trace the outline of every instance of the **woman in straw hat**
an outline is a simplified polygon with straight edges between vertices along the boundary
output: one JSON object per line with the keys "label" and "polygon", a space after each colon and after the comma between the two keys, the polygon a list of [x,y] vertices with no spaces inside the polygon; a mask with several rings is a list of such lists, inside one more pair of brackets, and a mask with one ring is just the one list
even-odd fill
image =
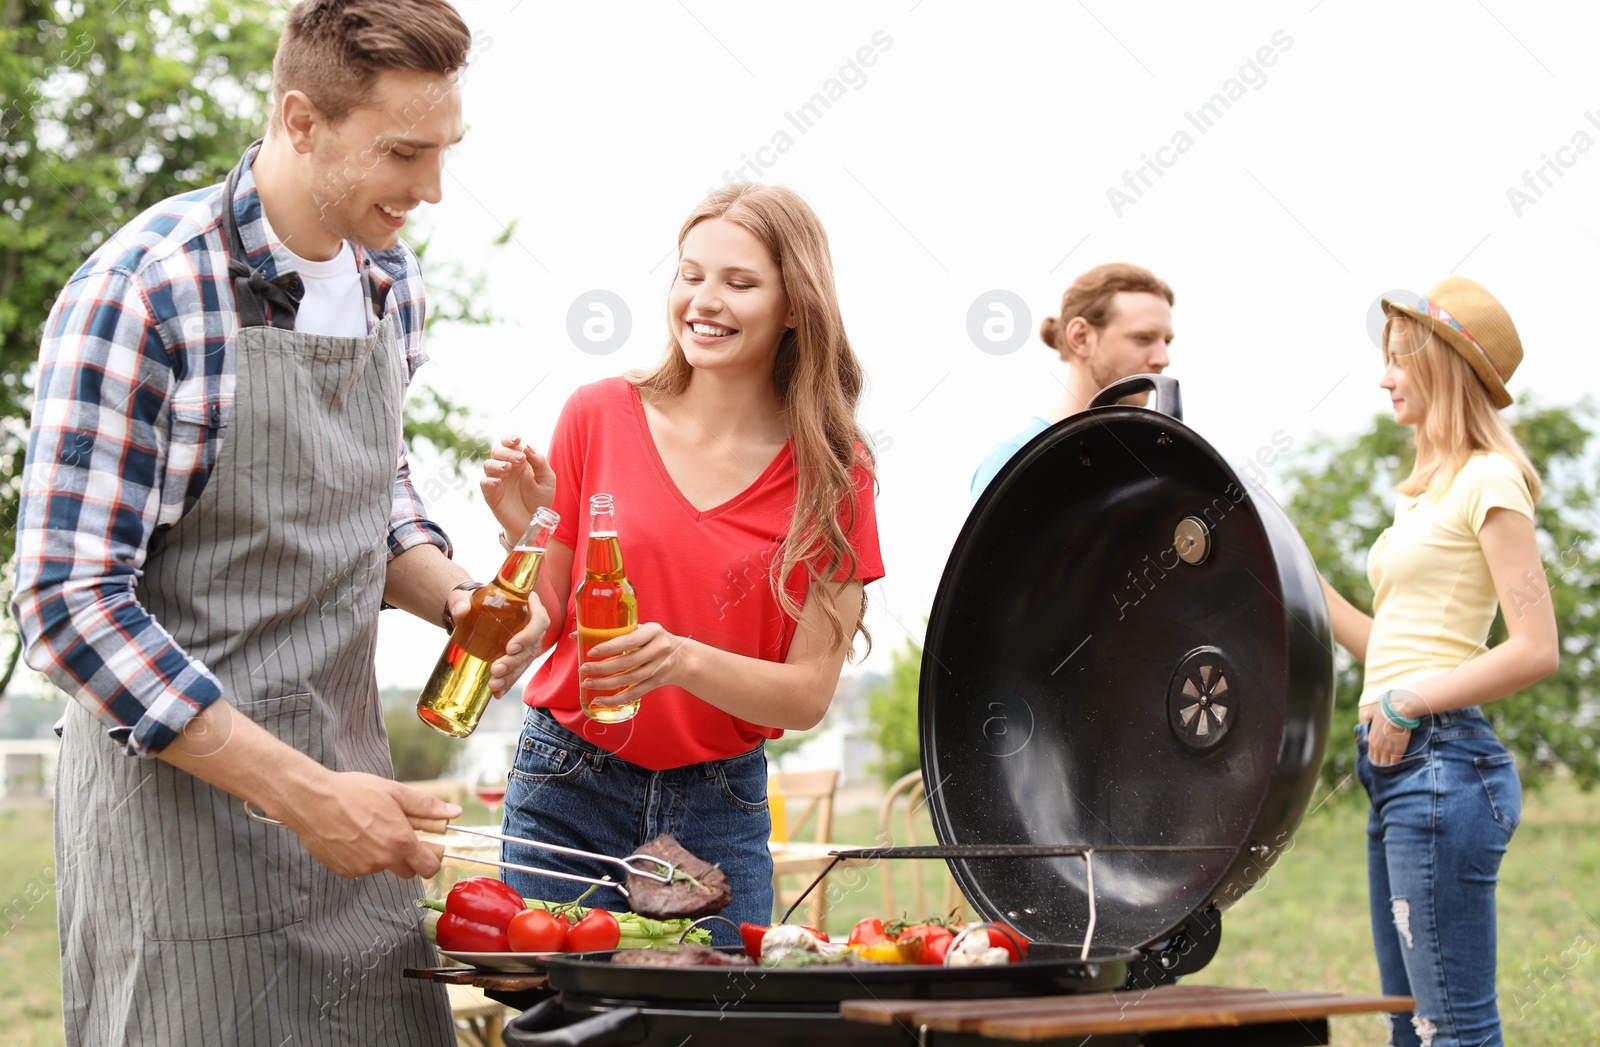
{"label": "woman in straw hat", "polygon": [[[1391,1044],[1501,1045],[1495,989],[1495,886],[1500,862],[1521,815],[1521,786],[1512,759],[1479,709],[1556,671],[1559,644],[1532,517],[1541,482],[1528,456],[1497,412],[1513,402],[1505,384],[1524,355],[1507,311],[1481,285],[1452,276],[1414,303],[1385,300],[1383,389],[1390,393],[1396,423],[1415,428],[1416,464],[1398,491],[1394,523],[1373,544],[1367,569],[1374,589],[1373,616],[1364,614],[1324,584],[1337,641],[1366,666],[1357,733],[1357,774],[1369,795],[1369,878],[1374,938],[1383,992],[1415,997],[1415,1016],[1392,1023]],[[1484,645],[1498,605],[1504,608],[1509,639],[1490,650]]]}

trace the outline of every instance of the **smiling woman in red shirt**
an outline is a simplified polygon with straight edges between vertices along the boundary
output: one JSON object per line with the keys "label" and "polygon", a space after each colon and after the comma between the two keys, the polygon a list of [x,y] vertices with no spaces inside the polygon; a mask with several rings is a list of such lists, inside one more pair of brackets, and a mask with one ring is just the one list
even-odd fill
{"label": "smiling woman in red shirt", "polygon": [[[583,386],[566,402],[545,458],[514,436],[498,443],[485,467],[482,492],[507,534],[519,534],[537,507],[550,504],[562,515],[539,584],[557,648],[526,689],[528,712],[506,796],[508,833],[622,857],[662,832],[728,873],[735,900],[724,914],[737,922],[770,923],[772,900],[764,742],[787,729],[810,729],[825,715],[856,634],[865,635],[863,586],[883,576],[876,527],[872,462],[855,415],[863,378],[840,317],[826,236],[811,207],[785,187],[739,184],[712,193],[684,222],[668,307],[670,333],[665,358],[655,370]],[[613,494],[626,571],[639,595],[639,629],[597,646],[581,666],[572,596],[583,576],[589,497]],[[617,725],[588,720],[578,707],[580,681],[594,690],[630,686],[643,700],[637,717]],[[603,867],[506,845],[505,861],[599,876]],[[559,900],[580,893],[572,882],[510,872],[507,880],[528,896]],[[589,903],[624,909],[624,899],[607,889]],[[723,927],[713,937],[733,945],[738,935]]]}

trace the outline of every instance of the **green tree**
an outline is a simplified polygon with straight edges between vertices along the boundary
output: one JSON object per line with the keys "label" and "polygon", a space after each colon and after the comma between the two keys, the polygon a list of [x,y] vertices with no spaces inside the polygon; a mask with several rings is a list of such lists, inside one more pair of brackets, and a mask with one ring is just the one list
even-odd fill
{"label": "green tree", "polygon": [[[1595,407],[1587,401],[1573,406],[1523,406],[1512,425],[1544,478],[1545,490],[1535,513],[1540,546],[1562,645],[1561,667],[1555,675],[1485,709],[1505,743],[1516,755],[1523,779],[1533,785],[1559,767],[1569,770],[1586,789],[1600,782],[1600,723],[1595,716],[1600,666],[1600,522],[1596,514],[1594,477],[1600,474],[1600,463],[1590,444]],[[1288,474],[1287,512],[1299,527],[1324,577],[1355,605],[1370,613],[1373,594],[1365,570],[1368,549],[1392,520],[1395,485],[1409,473],[1413,451],[1411,436],[1386,414],[1377,416],[1371,431],[1350,439],[1317,439]],[[1355,749],[1349,742],[1362,686],[1362,667],[1337,648],[1337,698],[1332,736],[1323,770],[1324,785],[1337,789],[1354,771]],[[1488,641],[1491,647],[1507,637],[1503,613],[1497,616]]]}
{"label": "green tree", "polygon": [[412,702],[387,708],[383,714],[396,779],[402,781],[438,779],[462,750],[460,741],[426,726],[417,716]]}
{"label": "green tree", "polygon": [[[0,602],[10,601],[15,531],[35,367],[42,325],[57,294],[84,259],[123,224],[170,195],[220,182],[264,125],[272,62],[284,6],[204,0],[153,0],[112,4],[63,0],[0,0],[0,362],[0,566]],[[467,412],[432,390],[421,388],[407,409],[406,436],[433,445],[447,471],[459,472],[484,453],[484,441],[467,434]],[[443,282],[431,269],[432,321],[486,322],[488,318],[475,304],[481,279],[445,265]],[[0,700],[11,679],[21,650],[8,621],[0,642]]]}
{"label": "green tree", "polygon": [[887,786],[911,771],[920,769],[920,735],[918,721],[918,698],[923,650],[914,640],[908,639],[892,656],[890,671],[886,681],[868,694],[868,716],[872,729],[872,738],[880,750],[881,758],[872,768]]}

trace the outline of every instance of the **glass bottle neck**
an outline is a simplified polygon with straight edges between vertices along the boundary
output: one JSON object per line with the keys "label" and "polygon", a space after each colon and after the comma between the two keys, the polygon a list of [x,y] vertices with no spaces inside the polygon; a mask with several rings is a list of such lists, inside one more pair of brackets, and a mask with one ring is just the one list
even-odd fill
{"label": "glass bottle neck", "polygon": [[518,546],[507,556],[495,578],[495,585],[525,598],[533,589],[545,552],[544,548]]}
{"label": "glass bottle neck", "polygon": [[614,580],[624,578],[624,570],[619,538],[615,530],[608,531],[590,531],[585,565],[587,575],[591,578]]}

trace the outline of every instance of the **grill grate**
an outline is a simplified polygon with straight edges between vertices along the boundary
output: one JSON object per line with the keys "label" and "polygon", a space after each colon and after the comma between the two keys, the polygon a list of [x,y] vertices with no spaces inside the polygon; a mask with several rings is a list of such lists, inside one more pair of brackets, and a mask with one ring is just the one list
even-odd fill
{"label": "grill grate", "polygon": [[787,923],[794,912],[840,862],[853,860],[906,859],[1005,859],[1047,857],[1081,857],[1085,861],[1089,913],[1080,959],[1088,961],[1097,921],[1097,907],[1094,884],[1094,854],[1099,853],[1173,853],[1236,852],[1238,847],[1223,845],[1065,845],[944,845],[894,846],[842,849],[829,852],[832,860],[805,889],[784,914],[783,922]]}

